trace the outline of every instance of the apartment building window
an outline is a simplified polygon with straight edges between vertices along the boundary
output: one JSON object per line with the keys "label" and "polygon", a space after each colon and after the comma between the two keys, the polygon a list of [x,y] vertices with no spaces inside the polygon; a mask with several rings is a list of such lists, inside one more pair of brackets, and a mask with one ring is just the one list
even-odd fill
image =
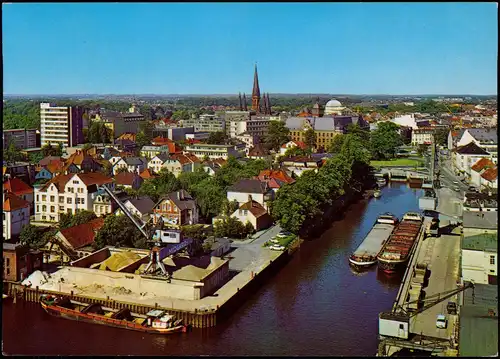
{"label": "apartment building window", "polygon": [[64,197],[61,197],[60,195],[59,199],[59,203],[64,203]]}
{"label": "apartment building window", "polygon": [[67,198],[67,204],[72,204],[72,198]]}
{"label": "apartment building window", "polygon": [[83,193],[83,188],[78,188],[77,191],[79,193]]}
{"label": "apartment building window", "polygon": [[46,212],[47,208],[46,204],[45,206],[44,204],[42,207],[42,212]]}
{"label": "apartment building window", "polygon": [[39,205],[36,206],[36,211],[39,212]]}
{"label": "apartment building window", "polygon": [[72,183],[75,184],[79,184],[79,181],[77,180],[73,180]]}
{"label": "apartment building window", "polygon": [[495,265],[495,256],[491,255],[490,258],[490,265]]}
{"label": "apartment building window", "polygon": [[55,196],[50,196],[50,202],[54,202],[55,200]]}
{"label": "apartment building window", "polygon": [[42,195],[42,201],[46,201],[46,195]]}
{"label": "apartment building window", "polygon": [[37,193],[36,200],[39,201],[39,195]]}
{"label": "apartment building window", "polygon": [[72,209],[70,208],[68,208],[67,211],[68,214],[71,214],[72,213]]}
{"label": "apartment building window", "polygon": [[50,212],[53,213],[55,212],[55,206],[50,206]]}

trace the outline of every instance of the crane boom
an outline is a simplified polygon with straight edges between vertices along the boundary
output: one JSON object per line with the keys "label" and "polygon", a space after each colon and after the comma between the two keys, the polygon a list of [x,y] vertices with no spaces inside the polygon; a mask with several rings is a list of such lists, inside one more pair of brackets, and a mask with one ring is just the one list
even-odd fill
{"label": "crane boom", "polygon": [[463,291],[469,288],[474,288],[473,282],[470,282],[459,288],[431,295],[423,300],[418,300],[406,303],[409,304],[407,305],[419,302],[423,302],[424,306],[416,311],[410,313],[401,306],[396,307],[394,311],[398,309],[403,310],[404,314],[408,316],[408,317],[412,317],[426,310],[458,293]]}
{"label": "crane boom", "polygon": [[149,235],[145,230],[144,228],[146,224],[143,222],[142,226],[136,217],[132,215],[124,205],[115,195],[106,185],[102,185],[101,187],[105,190],[108,195],[117,203],[120,208],[125,214],[133,223],[138,229],[146,238],[147,240],[151,239]]}

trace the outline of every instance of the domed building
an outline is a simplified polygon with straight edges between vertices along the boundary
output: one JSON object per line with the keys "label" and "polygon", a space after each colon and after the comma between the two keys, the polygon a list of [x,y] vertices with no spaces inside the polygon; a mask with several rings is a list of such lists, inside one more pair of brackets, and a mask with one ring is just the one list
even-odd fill
{"label": "domed building", "polygon": [[343,110],[345,109],[339,101],[335,99],[331,99],[331,100],[327,102],[325,106],[324,115],[341,115]]}

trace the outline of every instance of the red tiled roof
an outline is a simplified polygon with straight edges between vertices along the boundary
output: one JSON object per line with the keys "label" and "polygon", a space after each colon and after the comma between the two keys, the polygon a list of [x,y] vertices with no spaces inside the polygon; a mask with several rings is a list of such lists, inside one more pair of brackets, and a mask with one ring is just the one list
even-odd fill
{"label": "red tiled roof", "polygon": [[72,173],[69,174],[65,174],[57,175],[47,182],[45,184],[40,190],[41,191],[46,191],[51,184],[54,184],[58,190],[60,192],[64,191],[65,184],[75,175]]}
{"label": "red tiled roof", "polygon": [[29,207],[30,203],[11,192],[6,192],[4,196],[3,211],[7,211],[8,212],[17,210],[21,208]]}
{"label": "red tiled roof", "polygon": [[147,168],[139,174],[140,177],[144,179],[154,178],[158,176],[153,175],[149,168]]}
{"label": "red tiled roof", "polygon": [[64,167],[65,168],[64,162],[57,160],[51,160],[45,167],[45,169],[49,171],[49,172],[53,174],[62,171]]}
{"label": "red tiled roof", "polygon": [[[307,147],[305,143],[300,141],[289,141],[292,142],[298,147],[302,149],[306,149]],[[287,144],[284,144],[280,147],[284,148],[287,148]]]}
{"label": "red tiled roof", "polygon": [[114,177],[115,183],[119,185],[132,185],[134,181],[137,177],[142,178],[134,172],[135,173],[127,172],[122,172],[117,174]]}
{"label": "red tiled roof", "polygon": [[480,176],[486,180],[491,182],[497,179],[498,174],[498,170],[496,166],[495,168],[489,168]]}
{"label": "red tiled roof", "polygon": [[93,243],[97,232],[103,227],[104,223],[104,218],[100,217],[90,221],[86,223],[75,226],[61,230],[60,232],[64,237],[71,245],[73,249],[77,249],[82,247]]}
{"label": "red tiled roof", "polygon": [[93,185],[93,184],[100,185],[108,183],[112,183],[112,178],[109,177],[101,173],[97,172],[92,172],[90,173],[81,173],[77,174],[79,178],[83,181],[86,186]]}
{"label": "red tiled roof", "polygon": [[495,167],[495,164],[490,160],[486,158],[482,158],[476,162],[471,168],[473,170],[477,172],[481,172],[484,168],[493,167]]}
{"label": "red tiled roof", "polygon": [[19,196],[21,195],[33,193],[33,188],[31,187],[20,179],[16,177],[15,177],[7,179],[3,183],[3,187],[4,191],[8,191],[13,193]]}
{"label": "red tiled roof", "polygon": [[170,158],[178,161],[183,165],[189,163],[196,163],[201,162],[195,155],[191,154],[183,154],[177,153],[179,154],[173,154]]}
{"label": "red tiled roof", "polygon": [[136,134],[134,133],[124,133],[118,137],[117,140],[129,140],[135,142],[136,140]]}
{"label": "red tiled roof", "polygon": [[285,171],[281,170],[263,170],[259,173],[258,178],[260,181],[265,180],[267,176],[267,178],[274,178],[286,183],[292,183],[296,181],[288,175]]}
{"label": "red tiled roof", "polygon": [[260,204],[253,200],[247,202],[242,205],[241,205],[239,209],[246,210],[250,212],[257,218],[267,214],[267,212],[265,208]]}
{"label": "red tiled roof", "polygon": [[173,141],[168,138],[162,137],[163,136],[158,136],[154,138],[151,141],[153,145],[168,145],[169,143],[173,143]]}
{"label": "red tiled roof", "polygon": [[48,165],[50,162],[54,161],[58,161],[65,162],[63,161],[65,160],[58,156],[48,156],[40,160],[38,164],[43,167],[44,166]]}

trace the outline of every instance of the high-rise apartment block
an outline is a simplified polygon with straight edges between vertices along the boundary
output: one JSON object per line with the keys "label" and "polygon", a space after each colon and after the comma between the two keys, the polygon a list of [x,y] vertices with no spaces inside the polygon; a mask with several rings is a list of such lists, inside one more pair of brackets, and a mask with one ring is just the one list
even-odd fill
{"label": "high-rise apartment block", "polygon": [[49,103],[41,103],[40,106],[41,130],[41,145],[43,146],[50,143],[50,144],[55,145],[61,144],[65,147],[70,147],[75,146],[84,142],[83,133],[83,108],[77,106],[73,107],[59,106]]}
{"label": "high-rise apartment block", "polygon": [[12,142],[16,148],[21,150],[22,149],[33,148],[37,147],[37,129],[12,129],[10,130],[3,130],[2,134],[3,142],[3,148],[6,149]]}

